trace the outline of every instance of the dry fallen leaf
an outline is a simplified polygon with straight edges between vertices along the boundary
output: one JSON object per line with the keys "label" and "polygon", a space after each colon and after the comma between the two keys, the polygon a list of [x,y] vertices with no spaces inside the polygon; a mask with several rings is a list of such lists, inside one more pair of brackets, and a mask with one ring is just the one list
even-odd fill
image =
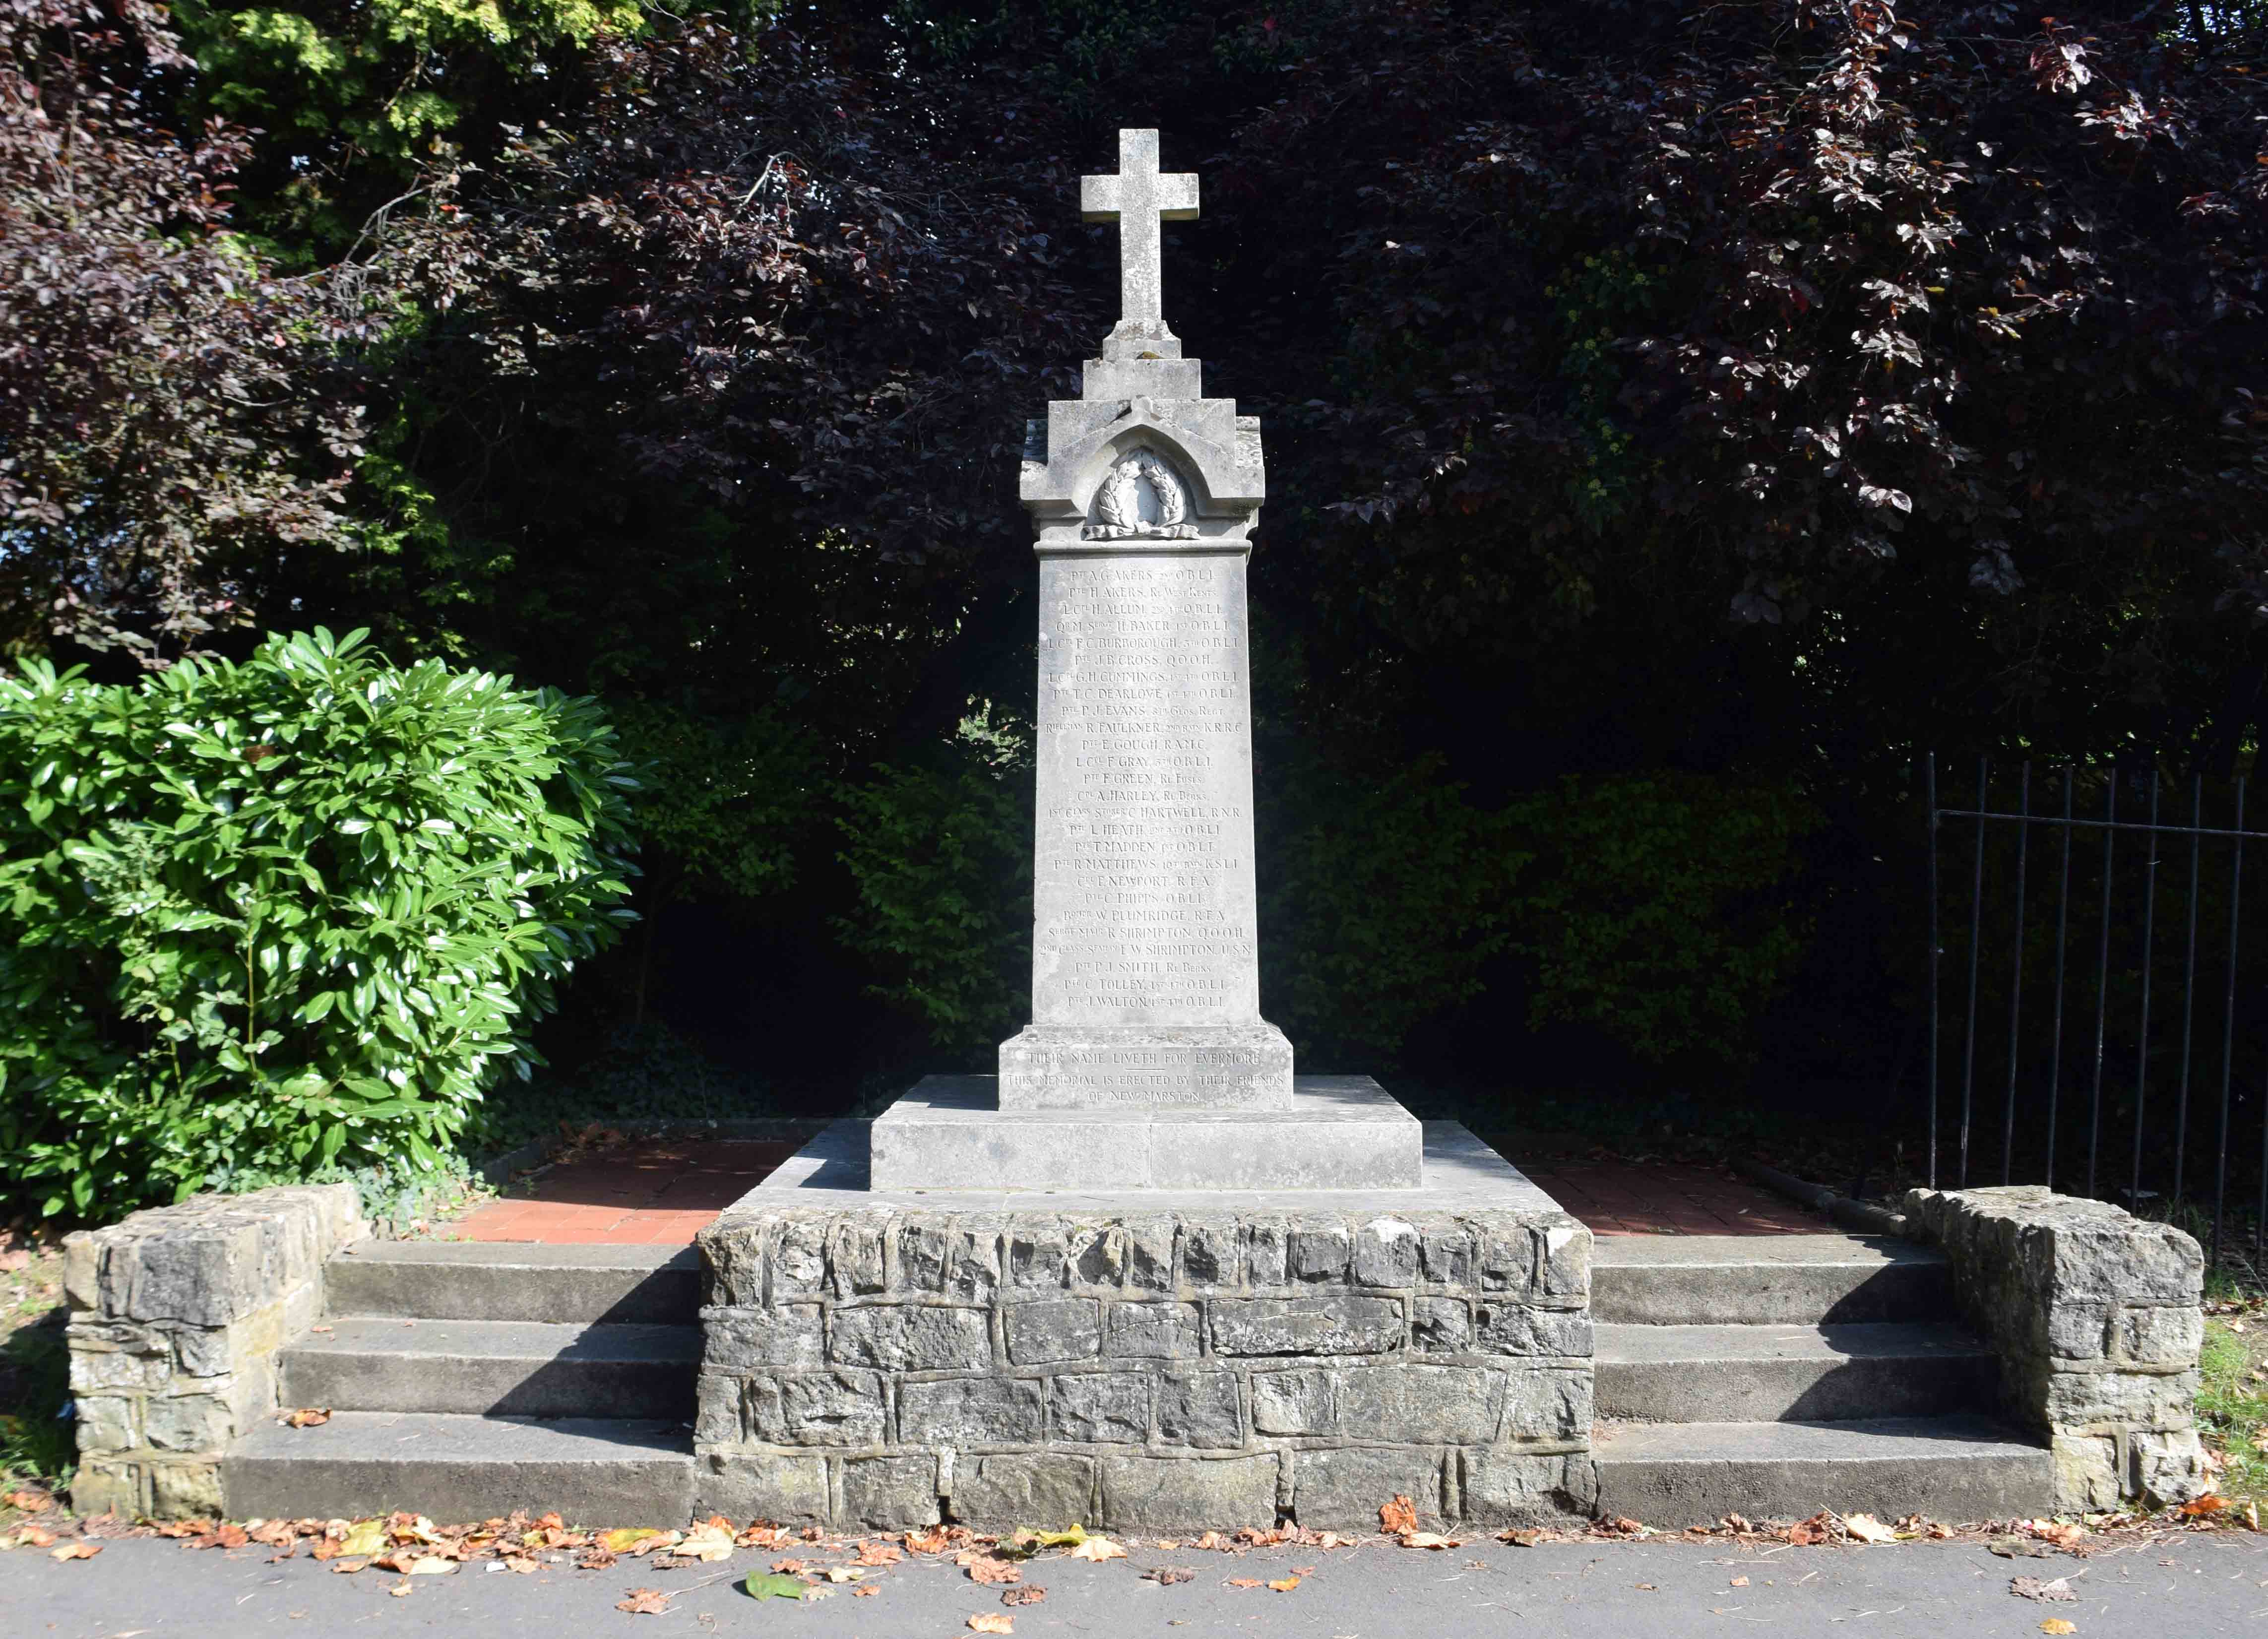
{"label": "dry fallen leaf", "polygon": [[16,1489],[0,1496],[0,1503],[24,1512],[32,1513],[43,1511],[52,1505],[53,1498],[46,1493],[29,1489]]}
{"label": "dry fallen leaf", "polygon": [[1223,1548],[1225,1545],[1219,1532],[1208,1530],[1192,1546],[1200,1550],[1211,1551]]}
{"label": "dry fallen leaf", "polygon": [[824,1574],[828,1583],[837,1584],[856,1582],[863,1578],[864,1571],[856,1568],[838,1565],[827,1568]]}
{"label": "dry fallen leaf", "polygon": [[1295,1575],[1282,1579],[1271,1580],[1267,1583],[1267,1586],[1272,1591],[1279,1592],[1289,1592],[1300,1586],[1302,1579]]}
{"label": "dry fallen leaf", "polygon": [[671,1596],[662,1591],[645,1588],[637,1588],[629,1591],[628,1598],[616,1603],[615,1608],[630,1613],[663,1614],[668,1612]]}
{"label": "dry fallen leaf", "polygon": [[967,1617],[966,1625],[972,1632],[1005,1635],[1013,1633],[1013,1618],[999,1613],[982,1613]]}
{"label": "dry fallen leaf", "polygon": [[1195,1570],[1178,1567],[1163,1566],[1151,1568],[1142,1573],[1142,1579],[1152,1581],[1161,1585],[1171,1585],[1193,1580],[1196,1575]]}
{"label": "dry fallen leaf", "polygon": [[1002,1604],[1008,1606],[1020,1606],[1037,1604],[1044,1601],[1047,1596],[1047,1588],[1035,1584],[1007,1588],[1002,1594]]}
{"label": "dry fallen leaf", "polygon": [[1843,1522],[1845,1531],[1853,1538],[1862,1542],[1877,1544],[1896,1542],[1897,1539],[1896,1531],[1881,1522],[1870,1514],[1857,1513],[1845,1516]]}
{"label": "dry fallen leaf", "polygon": [[307,1407],[291,1410],[284,1414],[280,1420],[287,1428],[300,1429],[320,1426],[331,1420],[332,1413],[328,1407]]}
{"label": "dry fallen leaf", "polygon": [[1815,1545],[1828,1540],[1830,1534],[1829,1517],[1823,1512],[1790,1526],[1783,1534],[1786,1541],[1797,1546]]}
{"label": "dry fallen leaf", "polygon": [[1543,1530],[1534,1528],[1513,1528],[1498,1533],[1498,1541],[1525,1547],[1535,1546],[1547,1540]]}
{"label": "dry fallen leaf", "polygon": [[678,1532],[631,1527],[602,1532],[599,1539],[600,1545],[613,1553],[639,1556],[651,1554],[659,1549],[673,1547],[682,1540]]}
{"label": "dry fallen leaf", "polygon": [[1749,1580],[1746,1576],[1734,1577],[1729,1581],[1729,1585],[1733,1587],[1745,1587],[1749,1585]]}
{"label": "dry fallen leaf", "polygon": [[64,1561],[91,1559],[102,1552],[102,1544],[77,1540],[50,1550],[49,1558],[60,1562]]}
{"label": "dry fallen leaf", "polygon": [[2227,1498],[2217,1494],[2207,1494],[2191,1502],[2181,1504],[2176,1512],[2186,1518],[2199,1518],[2217,1513],[2228,1509],[2231,1505]]}
{"label": "dry fallen leaf", "polygon": [[987,1585],[1003,1585],[1020,1582],[1022,1574],[1020,1567],[1012,1562],[988,1554],[969,1560],[966,1567],[967,1574],[973,1582]]}
{"label": "dry fallen leaf", "polygon": [[2042,1602],[2075,1602],[2080,1597],[2065,1577],[2044,1582],[2037,1577],[2018,1577],[2012,1580],[2008,1591],[2017,1597]]}
{"label": "dry fallen leaf", "polygon": [[876,1597],[880,1591],[876,1587],[870,1585],[861,1585],[851,1590],[852,1597],[867,1598]]}
{"label": "dry fallen leaf", "polygon": [[1461,1545],[1458,1541],[1436,1533],[1413,1531],[1403,1533],[1399,1540],[1404,1547],[1439,1551]]}
{"label": "dry fallen leaf", "polygon": [[862,1566],[878,1566],[896,1563],[904,1559],[903,1551],[893,1544],[878,1541],[869,1541],[862,1543],[853,1562]]}
{"label": "dry fallen leaf", "polygon": [[405,1579],[388,1590],[390,1597],[401,1598],[408,1596],[412,1592],[414,1585]]}
{"label": "dry fallen leaf", "polygon": [[1226,1580],[1226,1585],[1233,1588],[1244,1589],[1256,1588],[1263,1585],[1262,1578],[1255,1577],[1233,1577]]}
{"label": "dry fallen leaf", "polygon": [[948,1545],[948,1540],[945,1532],[940,1528],[921,1532],[907,1532],[902,1539],[908,1551],[919,1554],[932,1554],[943,1552]]}
{"label": "dry fallen leaf", "polygon": [[733,1536],[728,1527],[719,1528],[714,1522],[696,1526],[684,1536],[674,1550],[680,1556],[696,1559],[704,1562],[713,1562],[729,1559],[733,1548]]}
{"label": "dry fallen leaf", "polygon": [[1408,1496],[1398,1495],[1378,1510],[1382,1531],[1388,1534],[1400,1535],[1414,1532],[1418,1529],[1418,1518],[1411,1500]]}
{"label": "dry fallen leaf", "polygon": [[1127,1558],[1126,1549],[1105,1537],[1095,1536],[1087,1538],[1070,1549],[1067,1556],[1094,1562]]}
{"label": "dry fallen leaf", "polygon": [[2040,1631],[2045,1634],[2061,1635],[2072,1635],[2077,1631],[2075,1624],[2064,1619],[2051,1618],[2043,1621],[2039,1625]]}
{"label": "dry fallen leaf", "polygon": [[456,1573],[457,1566],[456,1562],[437,1555],[424,1555],[416,1559],[408,1566],[408,1574],[413,1576],[448,1575]]}
{"label": "dry fallen leaf", "polygon": [[506,1555],[502,1562],[506,1569],[513,1573],[521,1575],[533,1574],[541,1568],[538,1561],[521,1555]]}

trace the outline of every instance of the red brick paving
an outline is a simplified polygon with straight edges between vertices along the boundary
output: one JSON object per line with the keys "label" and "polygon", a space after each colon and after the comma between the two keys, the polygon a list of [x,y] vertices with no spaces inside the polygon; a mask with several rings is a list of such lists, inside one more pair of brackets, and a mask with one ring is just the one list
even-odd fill
{"label": "red brick paving", "polygon": [[1788,1200],[1743,1180],[1724,1169],[1694,1165],[1599,1159],[1552,1158],[1522,1165],[1521,1171],[1599,1236],[1668,1235],[1768,1235],[1834,1232],[1831,1222]]}
{"label": "red brick paving", "polygon": [[[792,1142],[637,1140],[597,1155],[560,1162],[514,1187],[515,1193],[474,1211],[453,1227],[465,1240],[546,1243],[688,1246],[703,1227],[791,1156],[798,1146]],[[1719,1168],[1692,1165],[1540,1156],[1521,1163],[1518,1139],[1501,1143],[1523,1172],[1598,1235],[1760,1235],[1815,1233],[1832,1230],[1829,1221]]]}
{"label": "red brick paving", "polygon": [[558,1162],[519,1184],[504,1198],[479,1209],[453,1226],[460,1238],[477,1241],[674,1246],[689,1245],[703,1227],[796,1151],[793,1142],[646,1140],[629,1143],[596,1155]]}

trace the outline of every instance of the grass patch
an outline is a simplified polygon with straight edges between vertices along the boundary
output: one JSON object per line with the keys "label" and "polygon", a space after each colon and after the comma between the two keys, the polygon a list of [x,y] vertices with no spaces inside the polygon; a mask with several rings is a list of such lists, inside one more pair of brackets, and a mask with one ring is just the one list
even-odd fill
{"label": "grass patch", "polygon": [[2234,1502],[2268,1503],[2268,1318],[2256,1312],[2252,1316],[2208,1316],[2200,1363],[2201,1383],[2197,1403],[2201,1432],[2207,1444],[2223,1456],[2226,1466],[2217,1488]]}
{"label": "grass patch", "polygon": [[0,1492],[33,1482],[42,1488],[58,1489],[68,1484],[76,1459],[74,1425],[62,1412],[69,1398],[62,1248],[48,1244],[3,1253],[11,1263],[28,1251],[21,1266],[0,1274]]}

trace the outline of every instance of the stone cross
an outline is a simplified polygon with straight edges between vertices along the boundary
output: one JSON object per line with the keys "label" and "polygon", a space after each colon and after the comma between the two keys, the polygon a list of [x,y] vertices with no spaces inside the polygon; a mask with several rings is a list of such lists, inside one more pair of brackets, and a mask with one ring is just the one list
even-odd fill
{"label": "stone cross", "polygon": [[1164,333],[1161,293],[1161,220],[1192,220],[1198,216],[1198,177],[1194,173],[1160,173],[1159,132],[1153,129],[1120,130],[1120,170],[1117,175],[1089,175],[1081,177],[1081,214],[1087,222],[1117,222],[1122,231],[1122,318],[1114,335],[1147,336]]}

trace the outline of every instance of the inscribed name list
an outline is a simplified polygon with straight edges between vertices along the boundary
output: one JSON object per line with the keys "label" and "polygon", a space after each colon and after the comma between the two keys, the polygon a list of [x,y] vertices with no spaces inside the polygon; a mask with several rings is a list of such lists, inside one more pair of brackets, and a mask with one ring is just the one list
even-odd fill
{"label": "inscribed name list", "polygon": [[1188,1027],[1255,1023],[1258,1011],[1244,553],[1046,555],[1042,562],[1034,1004],[1035,1024]]}

